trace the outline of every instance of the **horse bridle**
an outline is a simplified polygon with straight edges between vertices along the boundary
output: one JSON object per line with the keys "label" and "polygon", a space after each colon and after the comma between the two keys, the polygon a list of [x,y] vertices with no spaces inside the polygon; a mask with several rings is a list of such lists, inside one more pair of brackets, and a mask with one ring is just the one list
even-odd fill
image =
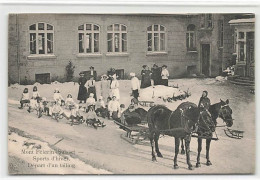
{"label": "horse bridle", "polygon": [[229,107],[229,105],[227,104],[223,105],[221,105],[219,115],[218,113],[218,117],[222,118],[224,122],[226,121],[233,120],[235,119],[225,119],[223,115],[223,110],[224,112],[223,108],[225,107]]}

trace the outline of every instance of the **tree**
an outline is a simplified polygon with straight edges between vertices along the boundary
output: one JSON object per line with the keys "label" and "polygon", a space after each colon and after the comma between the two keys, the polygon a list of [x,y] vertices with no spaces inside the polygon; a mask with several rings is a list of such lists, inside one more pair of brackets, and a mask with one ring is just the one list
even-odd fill
{"label": "tree", "polygon": [[74,73],[75,67],[71,61],[69,61],[68,65],[66,67],[66,80],[67,82],[72,81],[73,77],[74,77]]}

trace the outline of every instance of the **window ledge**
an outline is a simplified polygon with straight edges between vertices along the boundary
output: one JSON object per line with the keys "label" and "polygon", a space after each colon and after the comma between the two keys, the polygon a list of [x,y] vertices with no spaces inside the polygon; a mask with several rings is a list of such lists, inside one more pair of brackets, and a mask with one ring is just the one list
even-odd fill
{"label": "window ledge", "polygon": [[197,50],[188,50],[187,53],[198,53]]}
{"label": "window ledge", "polygon": [[55,59],[58,57],[54,55],[49,55],[43,54],[41,55],[31,55],[27,56],[27,59],[30,60],[38,59],[43,60]]}
{"label": "window ledge", "polygon": [[106,56],[129,56],[129,53],[107,53]]}
{"label": "window ledge", "polygon": [[102,55],[103,54],[99,54],[91,53],[93,54],[89,53],[91,54],[83,53],[82,54],[78,54],[75,56],[79,58],[84,57],[101,57]]}
{"label": "window ledge", "polygon": [[212,31],[213,30],[213,26],[212,28],[201,28],[198,30],[205,31]]}
{"label": "window ledge", "polygon": [[164,51],[162,52],[147,52],[147,54],[145,55],[150,56],[157,56],[164,55],[168,55],[168,52]]}

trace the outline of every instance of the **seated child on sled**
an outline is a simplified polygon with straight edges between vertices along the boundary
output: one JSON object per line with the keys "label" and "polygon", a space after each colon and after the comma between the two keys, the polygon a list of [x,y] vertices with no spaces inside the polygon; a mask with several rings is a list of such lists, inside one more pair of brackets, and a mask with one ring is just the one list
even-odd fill
{"label": "seated child on sled", "polygon": [[25,104],[29,104],[30,102],[28,88],[25,88],[22,94],[22,96],[20,100],[20,105],[19,109],[23,109],[24,105]]}
{"label": "seated child on sled", "polygon": [[119,118],[121,115],[121,111],[120,104],[117,100],[116,96],[112,96],[112,100],[108,102],[108,109],[109,115],[109,119],[111,119],[111,118],[115,120]]}
{"label": "seated child on sled", "polygon": [[36,86],[34,86],[33,89],[32,98],[31,98],[29,107],[28,111],[29,113],[33,111],[34,110],[38,110],[39,106],[39,101],[40,103],[41,98]]}
{"label": "seated child on sled", "polygon": [[63,106],[65,102],[58,88],[57,87],[54,91],[54,93],[53,97],[54,101],[59,101],[59,103],[62,107]]}
{"label": "seated child on sled", "polygon": [[71,120],[71,125],[74,125],[75,121],[77,123],[79,123],[83,122],[83,116],[80,115],[79,110],[79,105],[75,103],[73,99],[71,94],[68,94],[66,99],[65,102],[65,108],[69,109],[70,111],[70,113],[66,118]]}
{"label": "seated child on sled", "polygon": [[89,97],[86,101],[86,112],[90,111],[89,110],[89,107],[92,106],[93,106],[95,110],[95,106],[96,100],[94,98],[94,94],[92,93],[90,93]]}
{"label": "seated child on sled", "polygon": [[95,111],[97,115],[97,116],[101,117],[100,116],[104,118],[105,118],[107,114],[107,110],[102,96],[101,95],[95,105],[96,110]]}
{"label": "seated child on sled", "polygon": [[49,110],[49,113],[51,117],[57,121],[62,118],[64,117],[68,118],[67,117],[64,113],[64,111],[61,106],[60,101],[55,101],[54,100],[53,105]]}
{"label": "seated child on sled", "polygon": [[91,125],[92,126],[96,129],[98,128],[96,127],[105,127],[106,125],[105,126],[103,121],[101,124],[101,122],[98,118],[94,110],[94,106],[92,104],[90,107],[89,105],[89,110],[86,115],[86,123]]}

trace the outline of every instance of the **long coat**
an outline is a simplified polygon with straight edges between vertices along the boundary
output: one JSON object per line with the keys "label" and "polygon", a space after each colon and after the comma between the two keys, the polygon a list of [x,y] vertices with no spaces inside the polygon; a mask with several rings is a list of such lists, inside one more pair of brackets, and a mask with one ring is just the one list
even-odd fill
{"label": "long coat", "polygon": [[79,84],[78,98],[77,99],[81,101],[84,100],[82,101],[86,101],[87,97],[87,90],[85,86],[85,85],[87,81],[88,80],[84,77],[80,77],[78,82]]}
{"label": "long coat", "polygon": [[141,73],[142,77],[141,82],[141,88],[145,88],[151,86],[151,71],[149,70],[142,70]]}
{"label": "long coat", "polygon": [[161,68],[157,67],[159,68],[152,68],[152,78],[154,82],[154,85],[161,85],[162,84],[161,79]]}

